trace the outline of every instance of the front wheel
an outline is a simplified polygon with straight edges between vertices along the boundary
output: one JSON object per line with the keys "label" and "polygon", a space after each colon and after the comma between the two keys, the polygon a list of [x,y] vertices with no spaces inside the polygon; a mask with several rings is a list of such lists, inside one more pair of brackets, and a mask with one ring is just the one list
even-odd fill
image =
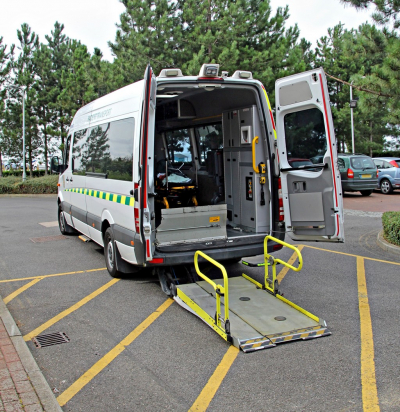
{"label": "front wheel", "polygon": [[372,194],[372,190],[361,190],[360,192],[362,196],[370,196]]}
{"label": "front wheel", "polygon": [[122,275],[118,272],[116,262],[116,247],[114,237],[113,230],[109,227],[106,231],[104,237],[104,252],[106,265],[107,269],[111,276],[118,278]]}
{"label": "front wheel", "polygon": [[69,225],[66,221],[65,218],[64,213],[61,208],[62,207],[59,207],[58,212],[58,222],[60,231],[62,234],[63,235],[72,235],[77,233],[74,228]]}
{"label": "front wheel", "polygon": [[381,190],[382,194],[389,194],[393,192],[393,189],[391,184],[389,180],[385,179],[384,178],[381,182]]}

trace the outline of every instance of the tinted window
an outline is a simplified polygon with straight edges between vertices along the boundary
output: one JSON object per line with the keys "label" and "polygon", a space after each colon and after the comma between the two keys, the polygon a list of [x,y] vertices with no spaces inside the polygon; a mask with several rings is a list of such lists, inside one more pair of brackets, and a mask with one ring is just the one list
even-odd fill
{"label": "tinted window", "polygon": [[374,163],[370,157],[352,157],[350,160],[351,165],[353,169],[376,169],[376,167]]}
{"label": "tinted window", "polygon": [[63,155],[63,164],[65,165],[66,169],[69,163],[69,158],[70,146],[71,140],[71,136],[70,134],[67,138],[65,146],[65,149]]}
{"label": "tinted window", "polygon": [[327,141],[323,115],[321,111],[317,109],[309,109],[285,115],[284,120],[287,156],[288,160],[293,159],[297,161],[304,160],[309,160],[314,164],[323,162],[323,157],[327,149]]}
{"label": "tinted window", "polygon": [[344,169],[345,167],[345,161],[343,159],[339,158],[338,161],[338,165],[339,169]]}
{"label": "tinted window", "polygon": [[199,161],[203,167],[206,163],[207,155],[210,150],[219,149],[223,149],[223,143],[222,124],[218,124],[196,127],[195,132],[197,146],[200,157]]}
{"label": "tinted window", "polygon": [[129,118],[96,126],[84,131],[75,133],[74,138],[74,172],[80,174],[93,173],[106,174],[109,179],[124,180],[132,180],[133,154],[134,122],[134,118]]}
{"label": "tinted window", "polygon": [[168,152],[170,163],[174,166],[180,166],[183,164],[187,165],[191,165],[192,161],[192,154],[190,144],[190,137],[188,129],[178,129],[180,130],[169,131],[165,133]]}
{"label": "tinted window", "polygon": [[376,160],[373,160],[377,168],[382,168],[383,166],[383,160],[378,159],[374,159]]}

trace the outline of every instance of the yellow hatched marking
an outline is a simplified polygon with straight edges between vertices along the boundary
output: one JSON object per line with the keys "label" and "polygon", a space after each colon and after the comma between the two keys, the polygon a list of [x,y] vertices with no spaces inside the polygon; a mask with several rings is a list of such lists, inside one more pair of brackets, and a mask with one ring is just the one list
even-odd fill
{"label": "yellow hatched marking", "polygon": [[[291,268],[285,267],[279,272],[279,273],[277,276],[278,283],[280,284],[283,279],[286,275],[290,269]],[[297,258],[297,254],[295,251],[287,262],[291,265],[293,265]],[[304,247],[304,245],[301,245],[296,248],[301,252]]]}
{"label": "yellow hatched marking", "polygon": [[97,269],[94,269],[78,271],[61,273],[55,274],[46,275],[29,277],[12,279],[2,280],[0,280],[0,283],[5,283],[17,281],[21,281],[40,278],[41,279],[52,277],[68,275],[84,273],[107,270],[105,269],[107,268],[101,268]]}
{"label": "yellow hatched marking", "polygon": [[373,335],[369,304],[368,299],[365,273],[364,258],[360,257],[357,257],[357,271],[358,293],[360,320],[361,350],[361,374],[362,392],[363,410],[366,412],[376,412],[380,411],[378,396],[377,391],[375,371],[374,352]]}
{"label": "yellow hatched marking", "polygon": [[15,291],[2,300],[5,302],[3,303],[7,304],[16,297],[28,289],[32,286],[39,282],[43,278],[37,278],[33,280]]}
{"label": "yellow hatched marking", "polygon": [[130,198],[129,202],[129,206],[134,206],[134,198],[132,198],[134,197]]}
{"label": "yellow hatched marking", "polygon": [[127,196],[121,196],[121,204],[125,205],[126,197]]}
{"label": "yellow hatched marking", "polygon": [[238,355],[239,351],[235,346],[231,346],[227,351],[223,358],[204,388],[189,410],[189,412],[195,412],[206,411],[215,394],[219,388],[222,382],[233,363]]}
{"label": "yellow hatched marking", "polygon": [[114,279],[109,282],[101,287],[78,302],[69,308],[65,310],[51,319],[29,333],[23,337],[25,341],[28,341],[42,332],[71,313],[75,311],[106,290],[119,281],[121,279]]}
{"label": "yellow hatched marking", "polygon": [[348,253],[330,250],[325,249],[307,245],[302,246],[305,247],[332,253],[344,255],[354,257],[359,257],[368,260],[396,265],[400,266],[400,263],[372,258]]}
{"label": "yellow hatched marking", "polygon": [[101,359],[97,362],[76,381],[59,396],[57,398],[58,403],[63,406],[99,373],[106,367],[121,353],[143,332],[174,302],[172,299],[168,299],[154,312],[148,317],[127,336],[117,345],[112,349]]}
{"label": "yellow hatched marking", "polygon": [[110,193],[106,193],[106,200],[110,200]]}

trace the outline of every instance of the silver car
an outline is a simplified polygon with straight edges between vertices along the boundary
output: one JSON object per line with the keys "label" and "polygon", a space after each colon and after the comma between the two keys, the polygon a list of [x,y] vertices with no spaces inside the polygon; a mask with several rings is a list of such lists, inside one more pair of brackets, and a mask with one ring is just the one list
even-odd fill
{"label": "silver car", "polygon": [[373,160],[378,169],[379,173],[378,178],[378,189],[380,189],[383,194],[388,194],[392,193],[396,189],[400,189],[400,158],[390,157],[380,157],[378,158],[373,158]]}

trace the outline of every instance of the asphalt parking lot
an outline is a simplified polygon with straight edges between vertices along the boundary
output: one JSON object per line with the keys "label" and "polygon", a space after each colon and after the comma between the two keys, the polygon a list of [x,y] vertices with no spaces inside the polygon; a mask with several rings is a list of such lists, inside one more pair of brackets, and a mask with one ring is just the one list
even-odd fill
{"label": "asphalt parking lot", "polygon": [[[345,244],[306,243],[300,244],[305,266],[300,273],[280,272],[281,286],[287,298],[327,321],[332,336],[280,345],[271,349],[245,354],[230,346],[200,320],[166,297],[153,277],[148,272],[120,280],[111,278],[105,268],[102,248],[91,242],[85,244],[77,237],[60,238],[58,228],[52,224],[56,218],[55,197],[0,197],[0,293],[14,318],[39,366],[65,411],[217,411],[229,409],[233,411],[398,411],[400,402],[399,380],[400,360],[398,314],[399,303],[398,280],[400,256],[382,250],[376,243],[376,236],[381,228],[380,211],[390,203],[391,210],[400,210],[400,192],[387,196],[374,193],[368,198],[346,193],[344,198],[345,214]],[[64,331],[70,342],[37,349],[31,339],[36,335]],[[258,280],[262,279],[263,269],[231,264],[226,267],[230,275],[239,275],[243,272]],[[275,256],[288,260],[293,254],[284,249]],[[354,206],[369,200],[359,209]]]}

